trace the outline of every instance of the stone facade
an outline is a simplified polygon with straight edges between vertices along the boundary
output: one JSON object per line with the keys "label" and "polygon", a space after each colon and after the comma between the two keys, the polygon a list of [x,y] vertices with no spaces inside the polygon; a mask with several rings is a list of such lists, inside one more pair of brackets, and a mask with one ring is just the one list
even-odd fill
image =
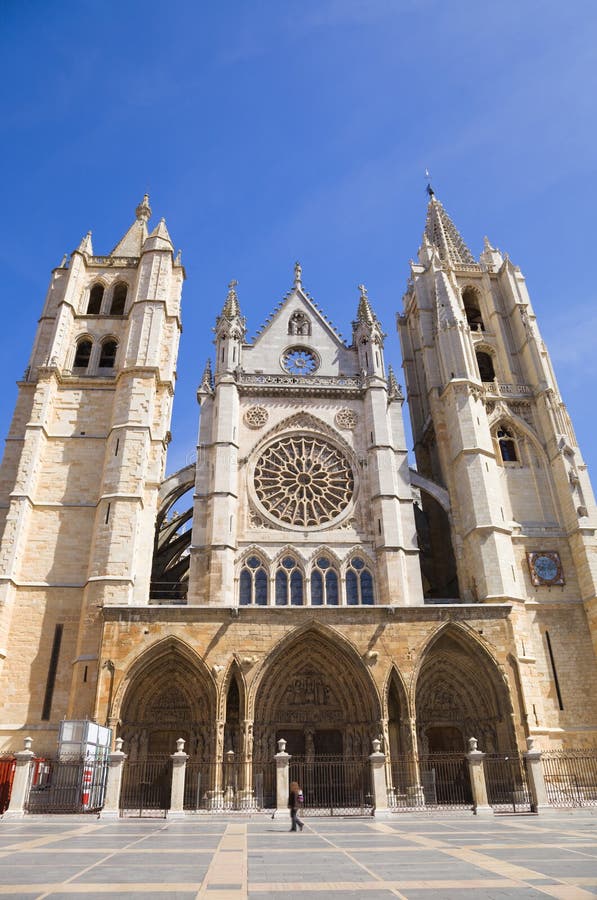
{"label": "stone facade", "polygon": [[477,263],[439,202],[431,196],[422,246],[398,317],[418,470],[409,470],[402,415],[403,395],[383,355],[384,332],[362,285],[350,344],[343,340],[304,288],[298,263],[291,289],[251,342],[234,282],[215,324],[215,365],[207,364],[197,392],[201,413],[196,463],[164,479],[179,333],[183,272],[163,221],[148,235],[149,203],[145,197],[131,227],[110,256],[94,256],[88,235],[66,263],[54,271],[28,369],[22,381],[0,476],[0,553],[1,739],[5,748],[20,745],[22,732],[36,732],[36,749],[53,748],[60,719],[91,717],[112,726],[133,758],[149,752],[171,753],[181,736],[191,757],[221,761],[231,748],[242,762],[246,789],[253,759],[271,759],[282,736],[291,754],[365,756],[378,736],[392,758],[411,751],[465,750],[473,733],[484,751],[511,750],[533,735],[546,747],[594,745],[597,722],[595,502],[519,269],[488,244]]}

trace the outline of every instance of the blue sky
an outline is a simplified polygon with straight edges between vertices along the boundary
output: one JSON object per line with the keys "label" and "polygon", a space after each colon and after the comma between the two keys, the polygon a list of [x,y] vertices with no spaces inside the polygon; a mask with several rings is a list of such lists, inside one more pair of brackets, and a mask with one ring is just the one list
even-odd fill
{"label": "blue sky", "polygon": [[181,348],[168,469],[172,471],[193,458],[197,424],[196,388],[212,345],[211,326],[234,277],[251,336],[291,285],[294,260],[302,261],[304,285],[347,338],[358,299],[357,285],[363,281],[388,334],[386,356],[400,374],[400,352],[394,321],[423,229],[426,203],[424,169],[431,169],[436,191],[476,256],[486,234],[522,268],[586,462],[597,473],[595,402],[597,301],[593,268],[595,220],[597,11],[594,3],[428,0],[276,0],[158,3],[151,0],[3,1],[0,13],[0,67],[5,96],[0,123],[3,166],[0,253],[5,324],[0,339],[5,372],[0,433],[6,435],[16,396],[15,382],[25,368],[52,267],[92,228],[95,253],[109,252],[133,220],[135,207],[148,189],[156,221],[163,215],[186,267]]}

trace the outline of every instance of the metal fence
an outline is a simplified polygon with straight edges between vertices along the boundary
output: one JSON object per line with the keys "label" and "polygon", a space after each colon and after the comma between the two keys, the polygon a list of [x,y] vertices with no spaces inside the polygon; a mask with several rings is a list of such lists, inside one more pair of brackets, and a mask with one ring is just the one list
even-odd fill
{"label": "metal fence", "polygon": [[152,817],[165,817],[171,801],[172,763],[170,755],[156,755],[130,761],[125,759],[120,798],[121,814],[125,816]]}
{"label": "metal fence", "polygon": [[489,805],[495,810],[516,812],[531,811],[532,806],[527,777],[526,763],[523,757],[516,751],[499,754],[487,754],[484,759],[484,767],[488,801]]}
{"label": "metal fence", "polygon": [[29,813],[73,813],[96,812],[103,807],[107,775],[108,763],[107,759],[92,759],[79,756],[73,757],[62,756],[58,758],[36,757],[33,761],[30,771],[30,783],[26,808]]}
{"label": "metal fence", "polygon": [[186,763],[183,806],[185,810],[196,812],[221,812],[246,811],[276,807],[276,772],[274,760],[241,764],[229,759],[221,763],[206,762],[190,759]]}
{"label": "metal fence", "polygon": [[9,805],[16,762],[12,753],[2,753],[0,756],[0,815],[4,813]]}
{"label": "metal fence", "polygon": [[319,756],[313,759],[302,757],[292,756],[289,765],[289,780],[298,782],[303,792],[304,803],[303,810],[306,816],[347,815],[373,815],[373,808],[370,763],[368,758],[348,758],[340,756]]}
{"label": "metal fence", "polygon": [[443,753],[418,756],[411,754],[406,754],[393,757],[390,764],[391,782],[388,786],[388,803],[391,809],[404,810],[431,809],[435,808],[450,809],[471,808],[473,802],[468,763],[464,753]]}
{"label": "metal fence", "polygon": [[554,807],[574,807],[597,806],[597,752],[594,748],[587,750],[572,750],[543,752],[542,757],[543,769],[548,801]]}

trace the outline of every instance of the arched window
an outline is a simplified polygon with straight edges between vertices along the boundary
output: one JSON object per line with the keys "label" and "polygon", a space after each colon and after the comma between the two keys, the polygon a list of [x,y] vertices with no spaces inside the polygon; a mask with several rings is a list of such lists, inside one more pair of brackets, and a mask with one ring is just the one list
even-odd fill
{"label": "arched window", "polygon": [[276,572],[275,585],[275,603],[278,606],[295,605],[303,605],[303,576],[301,571],[298,567],[297,561],[291,556],[285,556],[281,561]]}
{"label": "arched window", "polygon": [[481,381],[488,382],[495,380],[495,372],[491,355],[485,352],[477,352],[476,357]]}
{"label": "arched window", "polygon": [[518,462],[518,455],[516,449],[516,443],[513,435],[511,431],[503,425],[500,425],[497,430],[497,438],[500,451],[503,462]]}
{"label": "arched window", "polygon": [[266,569],[262,561],[259,557],[252,555],[246,561],[240,573],[239,590],[239,605],[267,605],[268,599],[268,577]]}
{"label": "arched window", "polygon": [[89,364],[92,347],[92,342],[88,339],[82,339],[77,344],[75,356],[72,368],[87,369]]}
{"label": "arched window", "polygon": [[128,288],[127,283],[119,283],[115,285],[112,296],[110,311],[110,315],[115,316],[120,316],[124,314]]}
{"label": "arched window", "polygon": [[462,297],[467,321],[472,331],[484,331],[485,329],[480,309],[479,299],[476,291],[472,288],[465,288],[462,293]]}
{"label": "arched window", "polygon": [[290,316],[288,327],[288,334],[293,335],[311,335],[311,324],[307,316],[303,312],[297,311]]}
{"label": "arched window", "polygon": [[104,287],[100,284],[94,284],[90,291],[87,312],[88,315],[97,315],[100,313],[104,292]]}
{"label": "arched window", "polygon": [[99,364],[99,368],[114,368],[117,349],[117,342],[111,339],[103,342],[101,349]]}
{"label": "arched window", "polygon": [[327,557],[323,556],[318,558],[311,572],[311,605],[317,606],[326,605],[332,605],[337,606],[339,601],[338,586],[338,576],[332,565],[331,561]]}
{"label": "arched window", "polygon": [[373,578],[363,559],[359,556],[351,558],[346,574],[346,596],[348,605],[373,605],[374,599]]}

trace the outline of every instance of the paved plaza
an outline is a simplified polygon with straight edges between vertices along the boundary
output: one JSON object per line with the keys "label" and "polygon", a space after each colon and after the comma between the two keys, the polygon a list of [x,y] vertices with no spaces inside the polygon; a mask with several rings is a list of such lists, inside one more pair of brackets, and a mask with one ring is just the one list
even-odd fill
{"label": "paved plaza", "polygon": [[128,900],[156,897],[270,900],[329,900],[355,898],[374,900],[440,898],[539,898],[544,896],[573,900],[597,896],[597,817],[579,814],[554,817],[508,816],[486,819],[398,815],[389,820],[308,818],[303,833],[289,833],[286,815],[233,818],[199,817],[184,821],[152,819],[99,820],[80,817],[34,817],[0,822],[0,895],[31,898],[122,897]]}

